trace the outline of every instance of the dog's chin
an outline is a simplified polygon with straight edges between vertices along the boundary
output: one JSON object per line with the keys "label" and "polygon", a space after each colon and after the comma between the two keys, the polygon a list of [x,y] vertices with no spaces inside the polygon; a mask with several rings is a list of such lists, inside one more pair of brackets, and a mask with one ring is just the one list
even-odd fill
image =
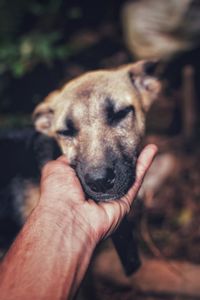
{"label": "dog's chin", "polygon": [[104,201],[105,202],[115,200],[117,200],[124,196],[126,193],[127,192],[115,193],[112,194],[108,193],[96,193],[92,191],[85,191],[85,193],[87,197],[88,198],[94,200],[96,202]]}
{"label": "dog's chin", "polygon": [[127,178],[126,176],[126,181],[123,182],[123,186],[119,183],[118,185],[114,186],[114,188],[109,190],[108,191],[103,193],[101,192],[94,192],[94,191],[90,189],[90,187],[82,183],[82,186],[86,195],[86,197],[95,201],[96,202],[104,201],[104,202],[113,200],[117,200],[121,198],[126,195],[128,191],[134,182],[135,181],[135,177],[134,176]]}

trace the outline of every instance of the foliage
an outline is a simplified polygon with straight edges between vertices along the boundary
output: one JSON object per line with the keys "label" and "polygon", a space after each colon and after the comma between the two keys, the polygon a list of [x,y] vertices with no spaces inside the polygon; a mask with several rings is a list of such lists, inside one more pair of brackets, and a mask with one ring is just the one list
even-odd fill
{"label": "foliage", "polygon": [[72,47],[65,41],[63,28],[63,24],[66,22],[67,18],[79,18],[80,14],[79,10],[75,8],[67,13],[66,9],[63,11],[64,0],[47,0],[43,1],[35,0],[0,0],[0,76],[6,72],[10,72],[15,78],[23,75],[32,69],[36,64],[41,63],[51,64],[54,60],[62,60],[72,53]]}

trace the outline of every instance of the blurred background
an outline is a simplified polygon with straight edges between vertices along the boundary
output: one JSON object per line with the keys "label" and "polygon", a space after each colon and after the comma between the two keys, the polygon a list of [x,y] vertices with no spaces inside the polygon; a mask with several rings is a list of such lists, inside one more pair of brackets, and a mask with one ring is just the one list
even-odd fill
{"label": "blurred background", "polygon": [[146,179],[135,209],[129,216],[130,221],[136,222],[140,252],[143,262],[141,269],[129,278],[125,276],[112,245],[108,242],[99,248],[84,284],[85,288],[79,294],[80,299],[119,299],[200,299],[200,215],[200,119],[200,0],[139,0],[133,1],[111,0],[92,1],[68,0],[0,0],[0,128],[31,126],[31,114],[35,106],[52,91],[63,85],[66,81],[89,70],[114,67],[141,59],[159,59],[163,85],[163,92],[158,102],[152,108],[147,119],[147,133],[144,143],[153,142],[159,146],[159,154]]}

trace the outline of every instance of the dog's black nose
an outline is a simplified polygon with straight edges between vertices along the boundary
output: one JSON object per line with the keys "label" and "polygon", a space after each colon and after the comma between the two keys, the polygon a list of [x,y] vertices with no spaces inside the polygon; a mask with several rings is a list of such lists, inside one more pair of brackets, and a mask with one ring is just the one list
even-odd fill
{"label": "dog's black nose", "polygon": [[101,192],[103,193],[107,191],[113,187],[114,186],[115,178],[115,173],[113,169],[109,168],[99,168],[94,170],[90,173],[87,173],[85,176],[85,182],[90,188],[92,190],[95,192]]}

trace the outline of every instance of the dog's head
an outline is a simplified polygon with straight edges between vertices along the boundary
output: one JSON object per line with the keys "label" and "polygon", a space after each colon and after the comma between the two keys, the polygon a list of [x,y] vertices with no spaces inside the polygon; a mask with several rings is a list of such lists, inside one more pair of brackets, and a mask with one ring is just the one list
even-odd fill
{"label": "dog's head", "polygon": [[62,90],[53,93],[41,104],[36,107],[34,114],[35,128],[44,133],[56,138],[63,152],[67,157],[70,164],[74,167],[81,182],[84,190],[89,197],[97,201],[112,199],[116,199],[124,195],[130,187],[134,180],[134,173],[137,156],[138,148],[141,138],[144,133],[144,123],[146,113],[151,104],[156,98],[160,89],[160,82],[150,74],[153,71],[154,63],[144,62],[127,65],[115,70],[105,70],[88,73],[66,84]]}

